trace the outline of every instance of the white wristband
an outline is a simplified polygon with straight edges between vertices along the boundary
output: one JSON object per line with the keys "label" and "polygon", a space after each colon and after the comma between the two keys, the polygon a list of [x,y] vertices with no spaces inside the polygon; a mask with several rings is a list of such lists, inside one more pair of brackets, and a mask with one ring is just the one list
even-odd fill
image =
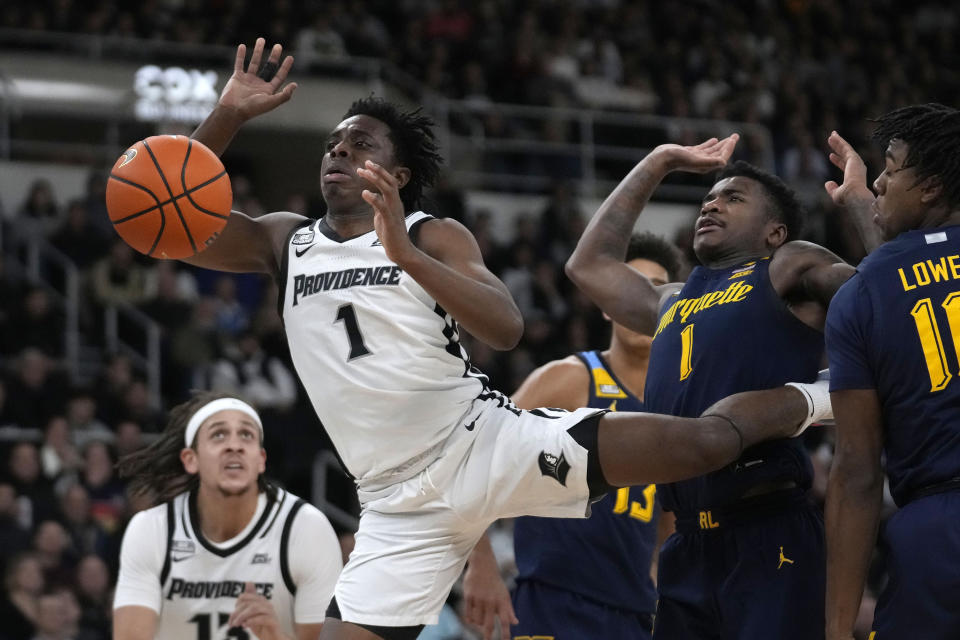
{"label": "white wristband", "polygon": [[833,419],[833,415],[829,389],[829,370],[825,369],[820,372],[816,381],[812,383],[802,383],[790,382],[785,385],[795,387],[802,392],[808,404],[808,414],[804,421],[790,437],[796,437],[800,435],[813,423],[821,423]]}

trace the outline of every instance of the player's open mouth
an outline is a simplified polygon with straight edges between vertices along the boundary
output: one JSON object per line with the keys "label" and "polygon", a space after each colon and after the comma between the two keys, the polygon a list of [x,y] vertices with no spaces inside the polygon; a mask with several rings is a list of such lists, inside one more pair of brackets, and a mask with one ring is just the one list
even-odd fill
{"label": "player's open mouth", "polygon": [[343,182],[351,179],[351,176],[339,168],[331,168],[324,174],[323,179],[324,182]]}
{"label": "player's open mouth", "polygon": [[722,225],[717,221],[708,217],[703,217],[697,222],[696,229],[696,234],[706,233],[722,227]]}

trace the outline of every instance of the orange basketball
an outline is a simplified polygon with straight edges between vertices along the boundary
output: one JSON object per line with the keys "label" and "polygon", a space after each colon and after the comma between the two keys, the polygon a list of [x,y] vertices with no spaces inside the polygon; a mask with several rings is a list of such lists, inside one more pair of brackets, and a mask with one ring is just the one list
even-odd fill
{"label": "orange basketball", "polygon": [[232,193],[230,180],[219,158],[203,144],[182,135],[161,135],[150,137],[136,143],[119,158],[113,167],[107,183],[106,203],[109,216],[120,237],[137,251],[155,258],[181,259],[198,254],[215,240],[229,218],[232,202]]}

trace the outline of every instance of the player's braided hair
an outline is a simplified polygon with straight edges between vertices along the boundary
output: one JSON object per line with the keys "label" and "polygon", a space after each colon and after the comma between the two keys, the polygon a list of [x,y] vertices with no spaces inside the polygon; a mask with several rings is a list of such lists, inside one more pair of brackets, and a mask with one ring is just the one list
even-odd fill
{"label": "player's braided hair", "polygon": [[678,249],[667,240],[650,232],[643,232],[631,236],[626,255],[625,262],[629,262],[636,259],[643,259],[652,261],[660,265],[666,270],[670,282],[677,280],[681,266],[681,261]]}
{"label": "player's braided hair", "polygon": [[930,177],[937,176],[942,184],[943,192],[948,204],[952,207],[960,206],[960,110],[935,103],[929,103],[903,107],[892,111],[875,120],[878,125],[872,137],[886,147],[892,139],[899,139],[908,145],[907,155],[902,166],[914,168],[919,183]]}
{"label": "player's braided hair", "polygon": [[408,182],[399,192],[406,211],[414,211],[420,208],[423,190],[433,185],[438,176],[443,159],[439,152],[433,131],[434,121],[419,108],[408,112],[401,111],[398,106],[381,98],[371,96],[355,101],[344,115],[343,120],[356,115],[366,115],[384,122],[390,130],[390,139],[394,147],[397,163],[410,169],[411,176]]}
{"label": "player's braided hair", "polygon": [[[199,484],[198,475],[186,473],[179,455],[184,448],[185,431],[190,418],[204,405],[221,398],[234,398],[233,394],[206,391],[195,393],[191,399],[171,409],[166,427],[158,439],[149,446],[122,457],[117,464],[120,476],[130,479],[129,487],[132,493],[152,496],[154,504],[165,503],[182,492],[196,490]],[[258,487],[261,492],[271,490],[262,473],[258,478]]]}
{"label": "player's braided hair", "polygon": [[753,165],[741,160],[729,165],[720,171],[716,177],[716,181],[732,177],[740,176],[750,178],[761,184],[765,191],[770,205],[768,211],[770,218],[778,221],[785,225],[787,232],[786,241],[797,239],[802,232],[804,220],[804,210],[795,192],[780,178]]}

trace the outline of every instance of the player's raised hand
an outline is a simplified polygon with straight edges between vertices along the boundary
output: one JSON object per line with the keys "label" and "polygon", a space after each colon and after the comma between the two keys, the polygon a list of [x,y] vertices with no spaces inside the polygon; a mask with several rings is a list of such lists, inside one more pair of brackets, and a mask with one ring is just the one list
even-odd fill
{"label": "player's raised hand", "polygon": [[854,150],[850,144],[834,130],[828,138],[828,144],[831,150],[828,158],[832,164],[843,171],[843,183],[839,184],[832,180],[825,183],[825,189],[835,204],[842,207],[850,206],[854,201],[868,200],[872,202],[876,198],[867,185],[866,167],[860,155]]}
{"label": "player's raised hand", "polygon": [[464,575],[463,583],[464,599],[464,621],[481,629],[484,640],[489,640],[492,636],[497,618],[501,624],[500,638],[510,638],[509,625],[518,623],[508,590],[501,576],[495,561],[486,562],[480,559],[474,554],[471,558]]}
{"label": "player's raised hand", "polygon": [[374,222],[375,230],[388,258],[392,261],[402,266],[402,261],[415,248],[409,237],[406,227],[404,206],[399,195],[400,183],[397,177],[375,162],[367,159],[366,166],[357,169],[358,175],[368,181],[373,188],[364,190],[361,196],[374,208]]}
{"label": "player's raised hand", "polygon": [[269,600],[256,592],[253,582],[246,582],[244,590],[237,599],[235,608],[227,622],[227,628],[238,627],[250,629],[260,640],[279,639],[284,637],[280,624],[275,611]]}
{"label": "player's raised hand", "polygon": [[246,44],[238,45],[233,73],[223,89],[218,105],[235,111],[244,121],[270,111],[289,100],[297,87],[296,83],[283,84],[293,63],[293,57],[288,55],[281,60],[283,50],[281,44],[273,44],[266,62],[262,62],[265,45],[264,38],[257,38],[249,63],[245,64],[246,54]]}
{"label": "player's raised hand", "polygon": [[711,138],[697,145],[687,146],[675,144],[666,144],[656,147],[650,154],[663,162],[667,171],[682,171],[694,173],[706,173],[723,168],[729,161],[740,135],[735,133],[723,139]]}

